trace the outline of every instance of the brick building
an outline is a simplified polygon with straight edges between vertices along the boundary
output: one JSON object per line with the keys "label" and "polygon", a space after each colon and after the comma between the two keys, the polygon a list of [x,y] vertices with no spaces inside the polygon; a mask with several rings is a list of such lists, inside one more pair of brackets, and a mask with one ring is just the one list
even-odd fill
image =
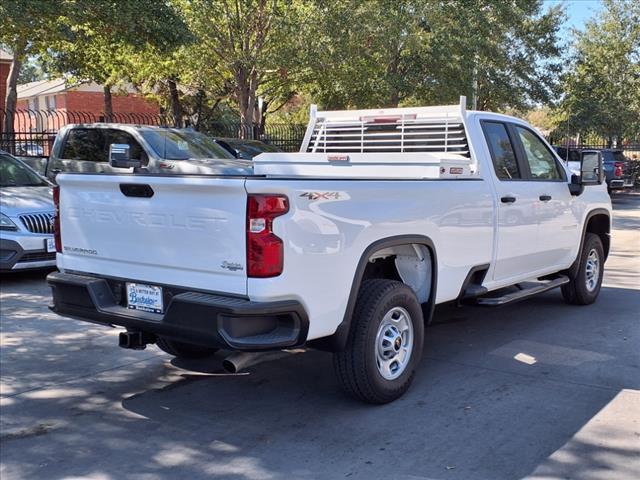
{"label": "brick building", "polygon": [[[23,111],[15,117],[15,130],[23,132],[32,131],[55,131],[65,124],[70,123],[104,121],[104,96],[103,87],[95,83],[68,84],[65,79],[57,79],[32,82],[17,86],[18,106],[18,111]],[[136,94],[134,88],[128,88],[126,93],[114,92],[112,96],[112,106],[115,122],[119,115],[129,115],[133,118],[156,117],[160,112],[159,106],[141,96]]]}
{"label": "brick building", "polygon": [[13,58],[11,54],[0,48],[0,110],[3,110],[5,108],[5,104],[7,89],[7,82],[11,65]]}

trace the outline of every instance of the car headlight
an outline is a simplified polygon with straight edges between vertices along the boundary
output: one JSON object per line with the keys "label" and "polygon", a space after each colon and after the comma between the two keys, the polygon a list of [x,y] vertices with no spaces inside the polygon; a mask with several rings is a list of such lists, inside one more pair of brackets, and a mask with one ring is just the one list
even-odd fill
{"label": "car headlight", "polygon": [[0,230],[17,230],[17,226],[10,218],[5,215],[0,213]]}

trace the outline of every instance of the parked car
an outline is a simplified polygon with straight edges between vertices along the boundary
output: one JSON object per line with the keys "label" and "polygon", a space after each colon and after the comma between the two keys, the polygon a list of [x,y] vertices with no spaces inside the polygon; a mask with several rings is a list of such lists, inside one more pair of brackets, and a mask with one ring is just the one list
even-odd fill
{"label": "parked car", "polygon": [[39,144],[30,142],[25,142],[16,144],[16,155],[20,156],[41,157],[45,156],[43,146]]}
{"label": "parked car", "polygon": [[234,138],[216,138],[217,142],[228,150],[237,158],[251,160],[258,155],[265,152],[281,152],[282,150],[275,146],[256,140],[250,140]]}
{"label": "parked car", "polygon": [[114,167],[109,162],[109,153],[112,145],[126,146],[129,151],[129,157],[139,163],[141,170],[147,173],[204,174],[230,173],[243,174],[251,167],[251,162],[235,158],[233,154],[218,144],[213,138],[193,130],[110,123],[97,123],[95,124],[73,124],[63,127],[56,137],[46,169],[46,177],[54,182],[56,175],[63,172],[107,173],[124,172],[133,173],[133,168],[125,169]]}
{"label": "parked car", "polygon": [[597,152],[601,155],[606,179],[607,188],[610,194],[616,190],[621,190],[633,188],[636,180],[636,173],[633,162],[625,157],[623,150],[619,149],[591,149],[573,148],[557,147],[558,155],[570,165],[575,165],[579,164],[583,155]]}
{"label": "parked car", "polygon": [[55,267],[55,249],[53,231],[54,208],[51,184],[18,159],[4,151],[0,151],[0,270],[4,271],[51,267]]}
{"label": "parked car", "polygon": [[[398,398],[409,388],[422,357],[425,324],[431,322],[435,305],[450,301],[496,307],[560,287],[566,303],[584,305],[594,302],[599,294],[610,243],[611,203],[604,184],[601,165],[584,165],[579,176],[573,176],[543,138],[522,119],[486,112],[466,112],[464,97],[458,106],[313,112],[300,153],[265,153],[254,158],[254,168],[244,174],[176,175],[161,171],[141,176],[113,167],[114,174],[65,173],[58,176],[58,272],[49,275],[55,313],[126,329],[120,335],[121,347],[140,349],[152,343],[176,357],[202,357],[224,348],[237,351],[224,361],[231,370],[239,368],[260,352],[305,346],[334,352],[335,373],[345,391],[363,401],[382,404]],[[110,161],[128,165],[124,150]]]}

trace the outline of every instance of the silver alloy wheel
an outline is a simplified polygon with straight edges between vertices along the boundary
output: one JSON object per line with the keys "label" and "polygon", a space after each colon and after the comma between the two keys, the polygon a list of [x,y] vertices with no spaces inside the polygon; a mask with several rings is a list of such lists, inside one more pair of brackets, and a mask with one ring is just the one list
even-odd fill
{"label": "silver alloy wheel", "polygon": [[403,373],[410,361],[413,347],[413,340],[414,334],[412,321],[408,311],[401,307],[394,307],[386,313],[379,327],[376,338],[376,361],[379,373],[387,380],[393,380],[399,377]]}
{"label": "silver alloy wheel", "polygon": [[598,284],[600,267],[600,260],[596,249],[591,249],[587,257],[585,272],[585,282],[586,288],[589,292],[593,292],[596,288]]}

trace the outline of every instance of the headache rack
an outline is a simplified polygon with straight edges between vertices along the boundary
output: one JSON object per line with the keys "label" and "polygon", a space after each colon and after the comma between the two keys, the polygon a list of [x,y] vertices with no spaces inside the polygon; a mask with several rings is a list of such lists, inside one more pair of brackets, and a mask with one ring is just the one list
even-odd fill
{"label": "headache rack", "polygon": [[311,109],[310,120],[300,152],[312,153],[451,153],[469,157],[469,149],[464,124],[466,116],[466,98],[461,96],[459,105],[427,107],[340,111],[317,111],[314,105]]}
{"label": "headache rack", "polygon": [[312,105],[309,124],[299,153],[263,153],[253,159],[255,174],[270,177],[290,177],[360,179],[454,179],[470,177],[478,173],[475,159],[471,157],[466,132],[466,98],[461,96],[459,105],[407,108],[339,111],[319,111]]}

